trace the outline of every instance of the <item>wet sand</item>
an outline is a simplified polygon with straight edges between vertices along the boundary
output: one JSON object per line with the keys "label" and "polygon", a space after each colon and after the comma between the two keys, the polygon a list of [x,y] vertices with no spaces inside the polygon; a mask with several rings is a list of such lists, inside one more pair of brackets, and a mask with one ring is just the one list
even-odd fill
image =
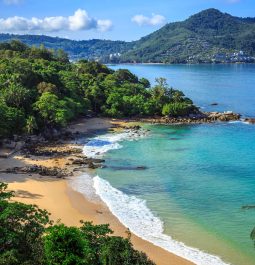
{"label": "wet sand", "polygon": [[[58,179],[51,177],[43,177],[36,174],[0,174],[0,181],[8,182],[10,190],[14,190],[16,194],[15,200],[25,203],[35,204],[44,209],[48,210],[51,214],[51,220],[58,221],[70,226],[79,226],[80,220],[91,221],[95,224],[101,224],[108,223],[116,235],[127,236],[126,232],[127,230],[109,210],[107,206],[101,201],[95,203],[87,199],[80,193],[73,190],[68,183],[70,178],[74,178],[81,173],[77,172],[74,176],[66,179]],[[149,257],[159,265],[188,265],[193,263],[164,250],[132,234],[131,240],[135,248],[146,253]],[[40,165],[50,167],[66,168],[69,160],[71,156],[50,158],[46,157],[37,157],[25,158],[18,153],[9,158],[0,158],[0,169],[4,169],[17,166],[34,165]],[[123,121],[95,118],[86,120],[84,119],[70,125],[69,130],[73,132],[86,133],[98,130],[108,129],[114,124],[123,125]]]}

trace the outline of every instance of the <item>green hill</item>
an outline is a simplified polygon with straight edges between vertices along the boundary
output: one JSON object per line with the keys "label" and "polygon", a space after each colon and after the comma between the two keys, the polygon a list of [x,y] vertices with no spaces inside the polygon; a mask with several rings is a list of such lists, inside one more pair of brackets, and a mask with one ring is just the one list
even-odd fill
{"label": "green hill", "polygon": [[0,42],[7,42],[13,40],[19,40],[26,44],[31,46],[34,45],[38,47],[42,44],[49,49],[62,49],[68,53],[71,59],[75,60],[83,58],[91,60],[98,60],[104,61],[108,59],[111,54],[116,54],[130,50],[132,44],[127,42],[121,41],[101,40],[97,39],[89,40],[78,41],[62,38],[56,37],[52,37],[41,35],[26,35],[4,34],[0,34]]}
{"label": "green hill", "polygon": [[70,55],[71,59],[85,58],[91,60],[99,60],[106,63],[136,62],[173,63],[200,63],[223,62],[255,62],[255,18],[245,18],[235,17],[215,9],[208,9],[194,15],[182,22],[169,23],[157,31],[136,41],[132,42],[101,40],[75,41],[66,39],[43,36],[27,35],[18,35],[0,34],[0,41],[7,41],[13,39],[18,39],[29,45],[35,45],[39,46],[42,42],[48,48],[62,48]]}
{"label": "green hill", "polygon": [[[197,14],[182,22],[170,23],[159,30],[137,41],[133,49],[124,54],[122,60],[125,61],[150,62],[173,62],[177,63],[194,62],[209,62],[225,58],[225,60],[233,58],[246,60],[255,55],[255,18],[240,18],[225,14],[215,9],[208,9]],[[236,55],[232,54],[243,50],[243,53]]]}

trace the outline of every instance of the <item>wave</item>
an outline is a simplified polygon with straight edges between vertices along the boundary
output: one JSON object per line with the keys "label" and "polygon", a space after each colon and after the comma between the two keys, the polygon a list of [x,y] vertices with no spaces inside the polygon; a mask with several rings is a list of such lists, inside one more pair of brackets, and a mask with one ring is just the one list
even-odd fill
{"label": "wave", "polygon": [[162,221],[152,213],[150,209],[146,205],[146,201],[138,198],[134,196],[130,196],[111,186],[109,182],[97,176],[93,178],[93,184],[96,194],[106,203],[110,210],[119,220],[122,223],[133,233],[139,237],[156,245],[168,251],[193,262],[198,265],[226,265],[227,263],[223,262],[219,257],[206,253],[194,248],[186,246],[184,243],[176,241],[164,233],[164,226]]}
{"label": "wave", "polygon": [[250,125],[250,123],[244,120],[238,120],[236,121],[229,121],[230,124],[241,124],[239,123],[243,124]]}
{"label": "wave", "polygon": [[[130,231],[139,237],[151,243],[192,262],[199,265],[227,265],[219,257],[205,253],[199,250],[188,246],[171,238],[171,236],[164,234],[164,223],[156,216],[155,216],[147,206],[145,201],[134,196],[130,196],[115,188],[107,181],[99,177],[100,176],[92,177],[88,174],[84,174],[71,181],[71,187],[85,195],[87,199],[94,201],[100,200],[104,201],[110,210],[119,220],[123,225],[130,229]],[[102,155],[110,150],[122,148],[121,142],[125,140],[133,141],[149,134],[146,132],[138,133],[131,130],[120,133],[110,133],[93,138],[83,147],[83,152],[86,156],[91,157],[101,156]]]}
{"label": "wave", "polygon": [[93,177],[90,175],[86,173],[84,173],[74,178],[70,178],[69,180],[69,184],[73,190],[74,190],[84,195],[86,198],[87,199],[92,202],[100,202],[102,201],[98,196],[96,193],[94,188],[93,187],[94,182],[93,181]]}
{"label": "wave", "polygon": [[121,133],[110,133],[93,138],[84,146],[83,151],[84,154],[89,157],[93,157],[100,156],[109,151],[109,150],[118,149],[122,148],[122,146],[119,142],[126,140],[132,141],[145,136],[148,135],[146,131],[141,130],[141,132],[136,132],[132,130],[127,130]]}

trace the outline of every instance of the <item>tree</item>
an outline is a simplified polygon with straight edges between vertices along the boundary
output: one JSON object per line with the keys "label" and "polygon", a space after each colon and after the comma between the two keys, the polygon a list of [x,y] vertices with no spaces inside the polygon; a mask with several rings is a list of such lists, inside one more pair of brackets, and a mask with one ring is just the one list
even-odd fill
{"label": "tree", "polygon": [[15,133],[21,133],[23,128],[25,124],[25,116],[23,111],[19,109],[11,107],[9,107],[3,102],[2,102],[0,98],[0,138],[13,135]]}
{"label": "tree", "polygon": [[140,78],[142,79],[139,79],[139,83],[143,85],[145,89],[146,88],[150,88],[151,85],[148,79],[144,78]]}
{"label": "tree", "polygon": [[69,62],[68,54],[62,49],[58,49],[56,55],[57,59],[62,62],[65,63]]}
{"label": "tree", "polygon": [[35,117],[33,116],[29,116],[26,121],[26,125],[25,127],[26,131],[28,134],[32,134],[34,131],[38,129],[37,123]]}
{"label": "tree", "polygon": [[82,233],[84,239],[86,239],[89,243],[89,245],[93,253],[92,257],[91,264],[96,265],[100,265],[100,258],[102,254],[102,247],[106,244],[109,237],[109,236],[114,232],[110,229],[108,224],[98,225],[93,225],[92,222],[83,222],[82,220],[82,226],[80,229]]}
{"label": "tree", "polygon": [[102,249],[102,253],[100,257],[100,261],[102,265],[155,265],[155,263],[150,260],[144,253],[134,250],[134,249],[131,242],[130,243],[130,238],[126,239],[119,237],[114,236],[108,238],[107,242],[103,245]]}
{"label": "tree", "polygon": [[42,94],[46,92],[49,92],[56,95],[58,94],[58,90],[56,86],[56,85],[49,83],[45,82],[41,82],[37,85],[37,89],[40,95],[41,94]]}
{"label": "tree", "polygon": [[50,225],[51,223],[48,212],[40,209],[36,206],[32,205],[28,205],[16,202],[10,202],[9,199],[12,198],[14,194],[6,191],[7,185],[0,182],[0,264],[19,265],[23,264],[26,265],[32,265],[36,264],[40,265],[44,264],[44,256],[42,236],[46,225]]}
{"label": "tree", "polygon": [[41,95],[41,96],[37,102],[35,103],[34,108],[39,114],[43,119],[45,124],[49,126],[60,125],[65,125],[68,119],[68,115],[66,106],[65,106],[62,101],[62,105],[58,97],[50,92],[46,92]]}
{"label": "tree", "polygon": [[49,228],[44,238],[45,249],[45,253],[47,264],[52,265],[60,265],[58,264],[67,265],[91,265],[92,255],[92,250],[90,249],[89,242],[83,237],[81,232],[80,232],[79,228],[73,227],[68,227],[62,224],[60,224]]}
{"label": "tree", "polygon": [[168,115],[174,117],[181,116],[185,116],[189,114],[190,114],[193,109],[192,105],[188,104],[184,102],[172,102],[174,103],[169,103],[164,105],[163,107],[162,114],[164,115]]}
{"label": "tree", "polygon": [[145,254],[134,249],[130,240],[131,236],[129,231],[127,239],[120,237],[112,236],[113,231],[109,227],[109,225],[94,225],[90,222],[85,222],[81,221],[82,227],[69,227],[62,224],[53,225],[52,221],[50,221],[48,212],[40,209],[36,206],[10,201],[15,194],[7,189],[8,185],[0,182],[0,265],[60,265],[124,265],[155,265]]}
{"label": "tree", "polygon": [[[80,115],[93,111],[95,115],[104,115],[116,117],[149,116],[166,114],[170,113],[170,106],[173,111],[190,111],[194,110],[193,102],[184,95],[181,91],[170,88],[164,78],[158,78],[154,87],[150,88],[150,82],[144,78],[138,79],[138,77],[125,68],[115,71],[98,62],[82,60],[74,63],[69,62],[64,51],[47,50],[43,45],[30,47],[19,42],[10,43],[0,44],[0,137],[7,137],[24,132],[29,133],[38,132],[37,128],[44,130],[58,129]],[[171,103],[186,103],[182,104],[167,105]],[[191,108],[185,107],[192,104]]]}
{"label": "tree", "polygon": [[120,84],[124,82],[137,83],[138,83],[138,77],[131,73],[129,70],[125,69],[120,69],[116,71],[115,70],[114,76],[115,76],[117,80]]}
{"label": "tree", "polygon": [[15,107],[17,108],[26,107],[27,104],[29,104],[30,91],[26,88],[24,87],[20,84],[14,83],[12,81],[6,89],[3,90],[2,95],[1,95],[6,104],[10,107]]}
{"label": "tree", "polygon": [[155,101],[156,105],[157,112],[159,112],[160,113],[164,104],[168,103],[171,99],[171,94],[170,89],[167,83],[165,78],[156,78],[156,85],[150,90],[151,96]]}

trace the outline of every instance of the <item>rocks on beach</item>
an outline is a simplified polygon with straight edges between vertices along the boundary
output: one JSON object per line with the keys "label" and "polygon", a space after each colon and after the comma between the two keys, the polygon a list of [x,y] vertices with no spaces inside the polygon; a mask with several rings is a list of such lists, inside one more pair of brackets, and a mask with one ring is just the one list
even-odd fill
{"label": "rocks on beach", "polygon": [[55,167],[49,167],[34,165],[31,166],[19,167],[8,168],[4,170],[0,170],[0,173],[17,174],[38,174],[42,176],[49,176],[59,178],[64,178],[73,174],[71,173],[66,170]]}
{"label": "rocks on beach", "polygon": [[102,159],[91,158],[83,157],[84,158],[74,159],[72,161],[72,165],[86,166],[88,168],[93,169],[100,168],[102,167],[102,163],[103,163],[106,161]]}
{"label": "rocks on beach", "polygon": [[159,123],[160,124],[195,124],[210,123],[222,121],[222,122],[235,121],[240,120],[241,116],[240,114],[235,113],[231,111],[226,111],[228,112],[203,112],[196,114],[191,114],[185,117],[167,117],[169,116],[145,119],[141,119],[141,121],[146,122],[154,123],[155,124]]}
{"label": "rocks on beach", "polygon": [[82,152],[82,148],[72,147],[68,145],[64,145],[56,143],[49,143],[51,144],[44,143],[40,143],[40,142],[36,144],[28,144],[23,148],[22,153],[25,155],[44,156],[50,156],[48,157],[57,156],[65,156],[73,154],[81,154]]}

